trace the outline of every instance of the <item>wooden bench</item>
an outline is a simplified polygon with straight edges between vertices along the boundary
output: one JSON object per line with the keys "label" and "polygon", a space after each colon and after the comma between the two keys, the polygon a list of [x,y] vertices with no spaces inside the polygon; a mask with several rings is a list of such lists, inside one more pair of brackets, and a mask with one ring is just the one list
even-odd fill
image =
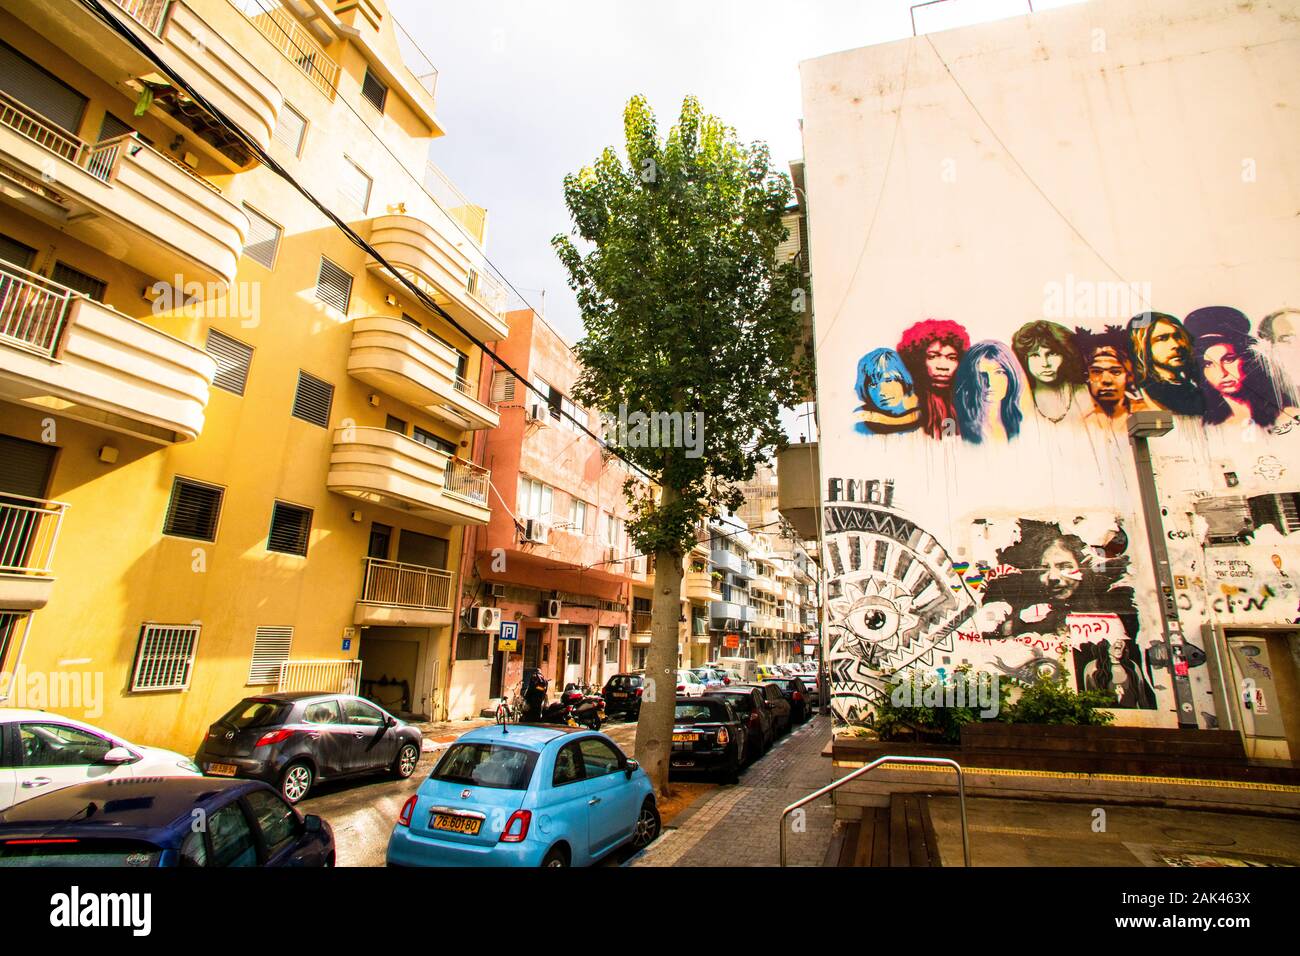
{"label": "wooden bench", "polygon": [[823,865],[837,867],[878,867],[941,866],[934,829],[928,809],[928,797],[919,794],[901,793],[892,796],[889,807],[867,807],[862,818],[836,828]]}

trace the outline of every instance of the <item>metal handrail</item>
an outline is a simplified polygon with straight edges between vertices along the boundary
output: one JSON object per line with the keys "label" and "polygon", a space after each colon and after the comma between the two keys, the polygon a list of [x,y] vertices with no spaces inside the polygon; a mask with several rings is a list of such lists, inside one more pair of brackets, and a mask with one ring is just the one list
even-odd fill
{"label": "metal handrail", "polygon": [[890,763],[951,766],[957,773],[964,860],[964,867],[970,867],[970,854],[963,770],[957,762],[948,758],[901,756],[883,756],[786,807],[780,816],[780,851],[779,866],[786,867],[786,817],[795,810],[833,791],[855,779],[884,764]]}

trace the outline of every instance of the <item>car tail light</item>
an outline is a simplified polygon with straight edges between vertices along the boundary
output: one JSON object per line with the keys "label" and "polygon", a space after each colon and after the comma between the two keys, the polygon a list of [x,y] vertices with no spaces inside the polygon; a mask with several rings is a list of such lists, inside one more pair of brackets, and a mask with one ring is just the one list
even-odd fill
{"label": "car tail light", "polygon": [[417,795],[412,795],[403,805],[399,813],[398,822],[399,826],[409,827],[414,809],[417,802]]}
{"label": "car tail light", "polygon": [[682,692],[686,689],[684,684],[678,684],[676,688],[677,692]]}
{"label": "car tail light", "polygon": [[262,735],[254,746],[265,746],[279,743],[292,736],[292,731],[288,729],[282,729],[270,732]]}
{"label": "car tail light", "polygon": [[724,676],[723,681],[724,686],[732,684],[730,678],[725,677]]}
{"label": "car tail light", "polygon": [[794,691],[792,694],[792,700],[798,702],[802,702],[803,698],[802,694],[798,691]]}
{"label": "car tail light", "polygon": [[722,745],[728,744],[730,740],[730,735],[728,730],[724,727],[719,729],[717,736],[717,742]]}
{"label": "car tail light", "polygon": [[78,839],[68,838],[40,838],[38,839],[25,839],[7,840],[3,844],[7,846],[26,845],[70,844],[80,843]]}
{"label": "car tail light", "polygon": [[639,686],[635,689],[635,694],[637,697],[641,697],[643,692],[643,688]]}
{"label": "car tail light", "polygon": [[507,822],[502,832],[499,842],[506,843],[517,843],[525,841],[531,822],[531,811],[521,809],[514,812]]}

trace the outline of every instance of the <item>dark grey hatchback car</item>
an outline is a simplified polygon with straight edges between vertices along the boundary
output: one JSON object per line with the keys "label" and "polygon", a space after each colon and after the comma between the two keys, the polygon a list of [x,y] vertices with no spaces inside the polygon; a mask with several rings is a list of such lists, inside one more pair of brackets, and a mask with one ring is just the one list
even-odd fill
{"label": "dark grey hatchback car", "polygon": [[270,694],[245,698],[211,726],[194,759],[207,776],[253,778],[271,783],[291,805],[301,801],[317,782],[386,770],[403,779],[411,776],[420,760],[422,740],[420,730],[397,719],[369,701],[351,695],[300,692]]}

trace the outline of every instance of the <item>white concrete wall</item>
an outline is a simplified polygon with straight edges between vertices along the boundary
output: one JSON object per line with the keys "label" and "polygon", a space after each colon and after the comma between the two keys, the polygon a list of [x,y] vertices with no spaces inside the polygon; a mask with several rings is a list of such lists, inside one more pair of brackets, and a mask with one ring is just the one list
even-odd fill
{"label": "white concrete wall", "polygon": [[[1087,386],[1056,393],[1032,389],[1022,363],[1013,361],[1007,383],[1022,386],[1019,434],[974,444],[953,424],[932,438],[913,417],[910,397],[859,431],[858,361],[877,348],[898,349],[905,330],[928,318],[956,321],[976,341],[1010,343],[1019,328],[1038,319],[1096,332],[1150,309],[1184,319],[1203,306],[1232,306],[1246,315],[1254,338],[1265,315],[1300,305],[1300,117],[1300,17],[1294,1],[1095,0],[1078,6],[826,56],[801,65],[821,434],[820,449],[826,519],[858,520],[861,530],[827,535],[829,653],[840,718],[856,720],[889,669],[916,665],[950,670],[962,664],[1022,676],[1063,664],[1078,683],[1089,661],[1126,630],[1135,633],[1136,706],[1118,709],[1119,723],[1171,726],[1176,722],[1140,505],[1132,456],[1122,420],[1107,428]],[[1184,634],[1205,649],[1207,624],[1285,624],[1299,618],[1300,536],[1260,530],[1250,546],[1209,546],[1196,501],[1300,491],[1300,434],[1284,372],[1300,373],[1287,347],[1260,340],[1247,383],[1282,400],[1269,425],[1209,424],[1201,416],[1175,416],[1175,432],[1153,441]],[[1083,564],[1053,593],[1028,545],[1024,521],[1044,522],[1083,546]],[[825,500],[835,479],[876,480],[874,506],[838,512]],[[1199,726],[1218,726],[1208,662],[1191,653],[1190,672]],[[1127,398],[1134,409],[1154,400],[1133,376]],[[913,362],[913,389],[925,387]]]}

